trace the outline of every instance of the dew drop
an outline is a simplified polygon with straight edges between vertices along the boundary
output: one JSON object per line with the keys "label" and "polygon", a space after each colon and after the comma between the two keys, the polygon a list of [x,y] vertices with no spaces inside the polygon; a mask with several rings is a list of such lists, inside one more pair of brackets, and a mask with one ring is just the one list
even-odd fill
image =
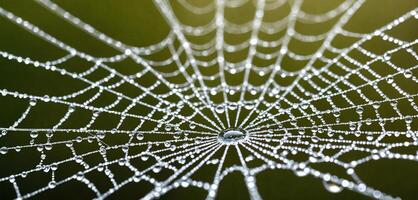
{"label": "dew drop", "polygon": [[38,136],[38,132],[34,131],[33,130],[30,134],[30,137],[33,138],[37,138]]}
{"label": "dew drop", "polygon": [[356,112],[360,115],[362,114],[364,110],[362,106],[361,108],[360,106],[356,108]]}
{"label": "dew drop", "polygon": [[150,158],[148,156],[144,155],[140,157],[142,161],[146,161]]}
{"label": "dew drop", "polygon": [[408,124],[412,123],[412,117],[410,116],[406,116],[405,118],[405,122]]}
{"label": "dew drop", "polygon": [[227,129],[223,131],[218,135],[218,141],[224,144],[234,144],[243,140],[246,138],[247,138],[247,133],[245,130],[239,129]]}
{"label": "dew drop", "polygon": [[32,106],[35,106],[37,102],[36,99],[31,99],[29,104]]}
{"label": "dew drop", "polygon": [[354,123],[350,123],[349,128],[351,131],[355,130],[356,128],[356,124]]}
{"label": "dew drop", "polygon": [[301,177],[306,176],[308,173],[306,170],[300,169],[295,171],[294,172],[296,176]]}
{"label": "dew drop", "polygon": [[1,147],[0,150],[0,154],[6,154],[8,152],[8,148],[6,147]]}
{"label": "dew drop", "polygon": [[191,123],[189,125],[190,129],[195,129],[196,127],[196,125]]}
{"label": "dew drop", "polygon": [[225,110],[223,105],[218,105],[217,107],[216,105],[215,111],[220,114],[224,112],[224,110]]}
{"label": "dew drop", "polygon": [[144,139],[144,135],[141,133],[137,133],[136,135],[136,139],[140,141]]}
{"label": "dew drop", "polygon": [[320,139],[316,136],[314,136],[311,138],[312,142],[317,143],[319,140]]}
{"label": "dew drop", "polygon": [[105,137],[105,133],[103,132],[99,132],[98,131],[97,136],[99,139],[104,139]]}
{"label": "dew drop", "polygon": [[158,166],[156,167],[155,167],[151,170],[155,173],[159,173],[160,172],[162,168]]}
{"label": "dew drop", "polygon": [[332,193],[338,193],[342,191],[343,189],[343,188],[335,183],[328,181],[323,181],[323,184],[326,190]]}
{"label": "dew drop", "polygon": [[44,95],[42,98],[43,101],[45,102],[49,102],[50,101],[50,97],[48,95]]}
{"label": "dew drop", "polygon": [[412,77],[413,74],[412,74],[411,70],[405,70],[404,74],[405,78],[409,78],[408,79]]}
{"label": "dew drop", "polygon": [[54,181],[50,181],[48,185],[49,188],[51,189],[55,188],[57,183]]}
{"label": "dew drop", "polygon": [[306,103],[302,103],[301,106],[301,108],[305,110],[309,107],[309,104],[305,102]]}

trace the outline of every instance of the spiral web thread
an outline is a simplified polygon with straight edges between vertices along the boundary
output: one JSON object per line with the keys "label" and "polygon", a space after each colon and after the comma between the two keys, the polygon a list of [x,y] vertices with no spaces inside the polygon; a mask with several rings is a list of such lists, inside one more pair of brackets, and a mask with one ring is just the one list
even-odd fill
{"label": "spiral web thread", "polygon": [[[49,61],[40,61],[1,50],[1,58],[81,82],[87,86],[63,96],[35,95],[0,87],[1,96],[27,103],[27,108],[11,126],[1,128],[3,141],[11,134],[26,133],[30,141],[22,145],[1,146],[0,152],[5,156],[13,151],[21,154],[30,148],[40,152],[39,164],[28,169],[0,178],[1,183],[7,181],[13,185],[18,199],[28,198],[74,181],[83,183],[100,199],[108,197],[126,185],[141,182],[149,183],[152,187],[142,199],[153,199],[179,187],[195,187],[207,191],[207,199],[213,199],[223,178],[234,171],[242,173],[251,198],[260,200],[255,175],[267,170],[291,170],[298,176],[312,176],[322,180],[326,189],[332,193],[347,189],[375,198],[387,199],[398,198],[365,184],[356,173],[356,167],[372,160],[389,159],[418,160],[418,153],[398,152],[402,148],[416,150],[418,145],[416,123],[418,108],[416,104],[418,83],[416,75],[418,56],[414,50],[418,41],[396,37],[397,28],[405,23],[416,23],[418,18],[417,7],[371,33],[358,33],[346,30],[345,26],[365,1],[346,0],[337,7],[322,14],[309,14],[301,9],[303,1],[228,1],[218,0],[203,7],[197,7],[186,0],[176,0],[180,5],[194,16],[215,13],[212,22],[199,26],[183,25],[167,0],[154,0],[155,5],[172,29],[166,38],[157,44],[145,47],[131,46],[108,36],[48,0],[36,0],[39,4],[63,19],[121,53],[110,57],[95,57],[68,45],[45,32],[40,28],[0,7],[0,15],[32,34],[65,51],[68,55]],[[33,128],[20,126],[40,104],[67,107],[67,111],[53,127]],[[256,9],[253,19],[247,23],[235,24],[224,17],[225,10],[237,8],[250,3]],[[232,145],[224,144],[218,140],[218,133],[232,127],[246,129],[249,138]],[[19,185],[36,172],[50,176],[50,182],[35,191],[23,191]],[[319,35],[309,35],[298,32],[296,24],[317,24],[335,20],[330,29]],[[83,127],[63,128],[72,115],[81,110],[90,113],[90,121]],[[289,45],[292,39],[304,43],[320,42],[320,46],[311,54],[305,55],[295,52]],[[103,115],[115,115],[119,121],[113,129],[97,129],[94,122]],[[344,168],[347,176],[342,177],[314,168],[315,163],[328,163]],[[273,22],[263,21],[263,15],[289,5],[291,10],[285,17]],[[63,66],[74,57],[92,64],[82,72],[74,72]],[[96,171],[103,174],[111,181],[111,187],[104,190],[87,175]],[[132,60],[138,73],[124,74],[110,64]],[[47,154],[57,148],[69,149],[71,155],[64,159],[50,161]],[[63,178],[55,178],[61,169],[72,163],[82,166],[81,170]],[[225,41],[224,34],[249,34],[248,38],[235,45]],[[210,181],[196,179],[193,175],[203,168],[213,168],[213,177]],[[298,70],[288,71],[281,65],[285,59],[306,63]],[[247,56],[240,62],[230,62],[224,54],[238,52],[246,49]],[[367,44],[373,40],[391,47],[383,52],[367,49]],[[119,134],[128,136],[126,142],[116,145],[108,144],[105,139]],[[131,175],[121,180],[117,178],[118,172],[111,169],[112,164],[127,168]],[[400,66],[392,58],[398,54],[407,55],[410,66]],[[95,101],[105,95],[112,96],[114,101],[105,106],[95,106]],[[350,38],[351,44],[346,47],[332,46],[337,37]],[[77,146],[83,143],[95,144],[95,150],[78,153]],[[189,37],[206,37],[213,33],[213,39],[203,44],[194,43]],[[118,88],[128,85],[139,91],[138,97],[127,94]],[[244,77],[239,85],[229,85],[227,75]],[[143,170],[132,164],[134,160],[153,163]],[[90,75],[99,71],[107,73],[101,80],[89,80]],[[170,52],[170,56],[162,61],[151,58],[163,51]],[[230,166],[223,165],[227,157],[237,157],[240,162]],[[87,157],[98,154],[102,159],[99,163],[88,163]],[[360,152],[362,156],[349,160],[341,158],[353,152]],[[255,64],[256,59],[271,60],[273,64],[262,66]],[[107,154],[112,151],[124,152],[119,158],[110,159]],[[282,36],[274,40],[261,39],[260,34],[276,35]],[[138,122],[135,127],[127,127],[123,124],[129,119]],[[76,97],[94,93],[86,101],[78,102]],[[252,83],[252,76],[260,76],[264,83]],[[163,170],[170,175],[161,179],[155,177]],[[285,85],[278,80],[292,78],[291,84]],[[259,48],[273,49],[272,53],[263,53]],[[207,68],[217,73],[209,75],[203,73]],[[145,85],[139,81],[145,78],[153,83]],[[390,116],[381,114],[383,109],[392,111]],[[353,117],[349,121],[342,119],[345,114]],[[402,124],[396,129],[391,128],[392,123]],[[355,59],[354,53],[362,55],[362,59]],[[209,86],[209,81],[216,81],[216,86]],[[123,110],[117,107],[126,101]],[[404,86],[412,84],[412,91]],[[38,139],[45,134],[46,141]],[[67,139],[59,138],[63,133]]]}

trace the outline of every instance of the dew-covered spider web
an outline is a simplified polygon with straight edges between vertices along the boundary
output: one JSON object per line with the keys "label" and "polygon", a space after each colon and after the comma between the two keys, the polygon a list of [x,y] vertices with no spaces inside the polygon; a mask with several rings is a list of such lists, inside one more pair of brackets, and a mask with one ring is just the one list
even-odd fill
{"label": "dew-covered spider web", "polygon": [[[23,36],[22,41],[32,40],[37,42],[23,51],[2,44],[18,42],[1,35],[0,50],[0,123],[1,128],[0,147],[1,176],[0,196],[8,194],[17,199],[47,197],[55,191],[64,191],[61,196],[72,195],[64,188],[81,187],[79,197],[102,199],[133,191],[131,198],[152,199],[164,197],[178,190],[189,191],[204,195],[195,197],[214,199],[223,188],[234,188],[230,185],[242,185],[251,199],[268,198],[263,192],[262,173],[291,173],[298,179],[313,179],[313,185],[321,185],[317,193],[340,193],[348,191],[357,195],[379,199],[396,199],[403,195],[368,182],[367,174],[360,172],[362,166],[381,161],[393,162],[406,161],[417,169],[418,153],[418,104],[418,69],[418,3],[411,1],[406,10],[395,14],[388,12],[386,18],[376,27],[367,23],[376,16],[372,12],[379,9],[365,0],[349,0],[328,2],[301,0],[228,0],[202,1],[180,0],[155,0],[151,3],[157,15],[150,17],[150,26],[140,30],[144,32],[158,31],[159,26],[168,27],[164,39],[151,45],[136,45],[125,42],[95,26],[95,21],[77,15],[77,10],[67,11],[65,4],[46,0],[35,0],[34,5],[44,17],[30,17],[27,10],[14,10],[13,3],[0,7],[1,33],[12,29]],[[88,46],[90,41],[71,44],[62,34],[74,38],[80,34],[113,51],[107,56],[95,56],[90,49],[79,48]],[[57,30],[42,20],[53,20],[70,28]],[[107,24],[123,31],[124,21]],[[310,5],[324,3],[323,9],[309,11]],[[223,181],[234,174],[238,174],[230,184],[223,186]],[[151,24],[155,16],[161,17],[165,24]],[[418,187],[416,180],[411,182],[413,189]],[[79,33],[71,35],[73,29]]]}

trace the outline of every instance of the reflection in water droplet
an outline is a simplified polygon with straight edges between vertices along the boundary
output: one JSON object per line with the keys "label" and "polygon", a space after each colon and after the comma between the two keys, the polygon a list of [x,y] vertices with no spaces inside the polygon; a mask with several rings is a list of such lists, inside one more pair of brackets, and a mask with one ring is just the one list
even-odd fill
{"label": "reflection in water droplet", "polygon": [[2,154],[6,154],[8,151],[7,147],[1,147],[0,150],[1,155]]}
{"label": "reflection in water droplet", "polygon": [[137,133],[136,135],[136,139],[139,140],[143,140],[144,139],[144,135],[141,133]]}
{"label": "reflection in water droplet", "polygon": [[234,144],[247,138],[247,136],[248,136],[246,131],[241,129],[227,129],[223,131],[218,135],[218,141],[225,144]]}
{"label": "reflection in water droplet", "polygon": [[215,109],[216,112],[220,114],[224,112],[225,109],[223,105],[218,105]]}

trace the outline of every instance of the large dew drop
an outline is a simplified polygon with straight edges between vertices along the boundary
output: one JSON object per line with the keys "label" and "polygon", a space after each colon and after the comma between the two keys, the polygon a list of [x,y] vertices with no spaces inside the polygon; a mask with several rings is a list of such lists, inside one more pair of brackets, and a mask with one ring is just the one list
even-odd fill
{"label": "large dew drop", "polygon": [[218,136],[218,141],[225,144],[235,144],[246,139],[248,136],[247,132],[244,130],[237,128],[235,129],[227,129],[221,132]]}

